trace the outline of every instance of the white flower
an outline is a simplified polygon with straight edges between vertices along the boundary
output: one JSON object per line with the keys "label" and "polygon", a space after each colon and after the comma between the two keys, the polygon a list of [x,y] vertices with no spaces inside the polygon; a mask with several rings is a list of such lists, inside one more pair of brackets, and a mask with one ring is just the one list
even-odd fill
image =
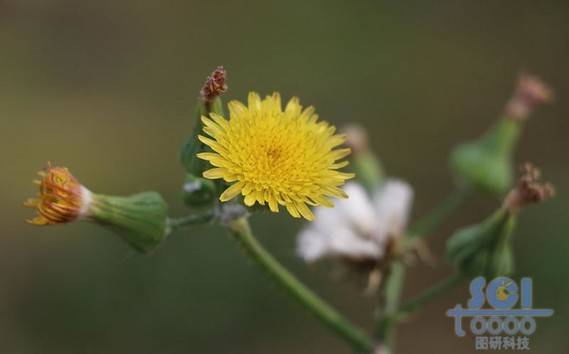
{"label": "white flower", "polygon": [[362,260],[372,259],[379,260],[385,255],[387,245],[391,237],[399,236],[405,231],[413,197],[413,191],[408,183],[398,180],[392,179],[387,181],[370,197],[359,183],[351,182],[347,183],[344,189],[350,198],[337,201],[335,208],[329,208],[319,207],[315,209],[316,216],[315,221],[311,223],[301,231],[298,241],[298,255],[307,262],[313,262],[326,257],[335,257]]}

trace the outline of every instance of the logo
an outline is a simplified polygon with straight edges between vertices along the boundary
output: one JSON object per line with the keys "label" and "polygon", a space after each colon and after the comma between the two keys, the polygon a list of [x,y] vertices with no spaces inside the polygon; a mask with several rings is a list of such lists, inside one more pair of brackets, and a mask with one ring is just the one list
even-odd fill
{"label": "logo", "polygon": [[553,315],[553,309],[533,309],[533,292],[532,279],[525,277],[520,280],[519,285],[513,280],[507,277],[498,277],[487,283],[485,277],[477,277],[471,281],[469,288],[471,296],[467,304],[468,308],[464,308],[459,304],[446,312],[446,316],[454,318],[454,331],[457,336],[463,337],[467,334],[463,328],[463,318],[470,319],[468,328],[475,337],[475,350],[530,350],[530,337],[535,331],[537,327],[536,318],[541,317],[549,317]]}

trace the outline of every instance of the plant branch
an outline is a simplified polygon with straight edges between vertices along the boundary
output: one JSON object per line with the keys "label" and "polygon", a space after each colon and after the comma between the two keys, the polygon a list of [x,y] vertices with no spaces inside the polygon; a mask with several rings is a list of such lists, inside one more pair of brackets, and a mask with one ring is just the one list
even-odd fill
{"label": "plant branch", "polygon": [[408,238],[427,237],[457,209],[473,194],[473,188],[467,185],[463,185],[459,187],[450,195],[437,207],[428,214],[420,219],[409,229]]}
{"label": "plant branch", "polygon": [[464,278],[462,274],[458,273],[454,273],[437,283],[431,287],[425,290],[420,294],[413,298],[407,301],[402,304],[399,311],[397,315],[398,319],[401,319],[415,312],[428,302],[454,287],[460,283]]}
{"label": "plant branch", "polygon": [[168,218],[168,224],[171,230],[172,231],[176,231],[183,228],[195,225],[207,223],[211,221],[215,216],[214,210],[210,210],[205,212],[195,214],[191,214],[183,217],[175,218]]}
{"label": "plant branch", "polygon": [[406,270],[402,260],[395,260],[390,267],[389,274],[385,283],[381,306],[383,311],[377,313],[378,316],[376,326],[376,337],[382,349],[380,352],[388,354],[393,353],[394,347],[396,316],[399,306],[399,301],[403,287],[403,282]]}
{"label": "plant branch", "polygon": [[[378,311],[379,315],[377,319],[376,332],[376,336],[384,353],[393,353],[395,337],[395,328],[400,319],[398,315],[399,313],[399,303],[406,272],[405,266],[401,260],[397,259],[391,265],[386,280],[383,297],[384,301],[382,312]],[[428,236],[449,216],[465,202],[471,196],[473,191],[470,187],[463,185],[457,189],[436,208],[411,227],[405,237],[409,241],[414,238]],[[412,309],[407,307],[406,315],[410,314],[415,311],[422,305],[441,293],[445,289],[436,290],[431,293],[422,294],[426,296],[417,299],[421,301],[415,304]]]}
{"label": "plant branch", "polygon": [[227,227],[233,237],[256,263],[261,268],[279,285],[292,297],[305,307],[308,311],[315,315],[318,319],[332,331],[351,345],[357,353],[370,353],[373,349],[371,341],[366,334],[357,328],[303,284],[287,270],[269,253],[264,248],[255,238],[245,217],[241,217],[228,223]]}

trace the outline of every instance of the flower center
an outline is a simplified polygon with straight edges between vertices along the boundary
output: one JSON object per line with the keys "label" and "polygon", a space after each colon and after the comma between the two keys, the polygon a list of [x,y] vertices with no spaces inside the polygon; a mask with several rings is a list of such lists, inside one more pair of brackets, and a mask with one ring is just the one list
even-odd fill
{"label": "flower center", "polygon": [[281,149],[278,147],[272,146],[268,148],[266,152],[267,159],[271,162],[271,161],[274,163],[278,163],[279,160],[282,154],[282,149]]}

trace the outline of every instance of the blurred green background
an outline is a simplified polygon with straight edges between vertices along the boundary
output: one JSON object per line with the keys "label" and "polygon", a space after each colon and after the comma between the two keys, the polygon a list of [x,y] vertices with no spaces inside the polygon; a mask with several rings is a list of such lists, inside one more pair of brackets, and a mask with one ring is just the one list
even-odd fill
{"label": "blurred green background", "polygon": [[[453,189],[447,166],[448,150],[459,142],[477,136],[498,117],[521,69],[536,73],[556,89],[557,102],[538,111],[528,122],[517,156],[518,162],[533,160],[558,187],[558,198],[524,212],[515,240],[518,275],[533,276],[535,305],[555,308],[554,318],[538,320],[538,330],[531,343],[533,353],[568,352],[569,290],[569,198],[565,190],[568,175],[569,81],[569,3],[565,1],[440,1],[436,2],[340,1],[144,1],[0,0],[0,120],[2,157],[0,264],[0,353],[18,354],[137,353],[350,353],[347,347],[274,288],[220,229],[197,228],[171,237],[151,256],[138,256],[108,231],[86,223],[40,229],[23,223],[34,213],[20,204],[36,191],[30,180],[47,161],[66,166],[91,190],[112,194],[125,194],[154,189],[165,195],[175,216],[185,213],[178,195],[183,174],[177,160],[177,151],[189,133],[194,103],[206,75],[221,63],[229,70],[229,98],[245,99],[247,90],[280,91],[285,98],[298,94],[303,103],[316,105],[321,117],[338,125],[357,120],[369,129],[374,150],[381,156],[389,174],[406,178],[416,187],[415,216],[421,216]],[[257,216],[253,221],[262,241],[287,266],[360,325],[370,329],[374,299],[364,298],[352,284],[334,281],[325,267],[306,267],[294,256],[295,236],[302,223],[284,214]],[[465,285],[441,298],[400,328],[399,353],[474,353],[472,338],[456,338],[445,310],[468,299]],[[419,264],[412,268],[404,294],[409,297],[451,271],[442,257],[444,240],[455,227],[480,220],[499,204],[495,199],[479,197],[435,234],[431,247],[439,261],[435,268]]]}

